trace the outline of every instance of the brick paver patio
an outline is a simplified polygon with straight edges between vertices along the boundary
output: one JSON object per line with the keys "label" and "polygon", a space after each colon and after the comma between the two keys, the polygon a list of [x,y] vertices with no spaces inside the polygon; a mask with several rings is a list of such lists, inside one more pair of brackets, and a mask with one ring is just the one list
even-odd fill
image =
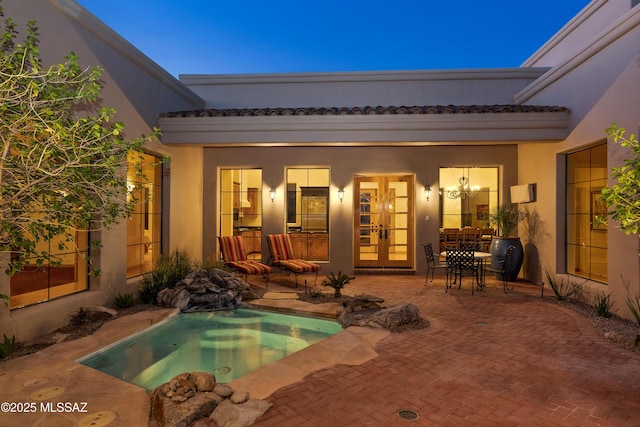
{"label": "brick paver patio", "polygon": [[[425,286],[423,276],[360,276],[344,289],[347,294],[366,293],[384,297],[388,306],[412,301],[432,324],[428,329],[391,334],[375,347],[380,356],[359,366],[339,365],[310,374],[302,381],[278,390],[266,399],[275,404],[258,422],[257,426],[365,426],[444,425],[503,426],[640,426],[640,354],[624,350],[601,338],[586,319],[573,311],[539,298],[540,287],[516,285],[516,289],[507,295],[502,294],[501,284],[493,281],[489,288],[472,296],[467,282],[461,291],[456,288],[445,295],[442,279]],[[418,419],[407,420],[397,414],[402,410],[416,411]],[[276,279],[270,287],[278,287]]]}

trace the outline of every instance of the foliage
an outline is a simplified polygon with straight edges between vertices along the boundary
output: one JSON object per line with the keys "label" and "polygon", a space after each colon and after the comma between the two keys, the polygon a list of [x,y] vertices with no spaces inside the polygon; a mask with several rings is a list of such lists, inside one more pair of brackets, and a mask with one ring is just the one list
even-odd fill
{"label": "foliage", "polygon": [[[75,250],[77,231],[106,229],[126,216],[136,202],[135,197],[125,198],[128,190],[124,170],[128,152],[141,152],[142,146],[149,137],[141,136],[131,141],[125,139],[123,124],[114,120],[115,109],[100,107],[101,77],[102,69],[95,67],[81,68],[73,51],[58,65],[42,67],[38,42],[38,29],[34,21],[28,22],[24,42],[18,43],[16,25],[10,17],[4,20],[0,41],[0,253],[11,252],[11,261],[3,267],[9,275],[16,273],[30,260],[40,268],[47,264],[60,265],[61,259],[53,254]],[[51,249],[36,243],[54,240]],[[136,168],[142,181],[141,163]],[[150,137],[155,137],[160,133],[155,129]],[[0,4],[0,17],[4,15]]]}
{"label": "foliage", "polygon": [[630,285],[629,280],[625,282],[623,278],[623,282],[627,292],[627,294],[625,298],[625,302],[639,325],[640,325],[640,297],[638,296],[632,297],[629,289]]}
{"label": "foliage", "polygon": [[519,210],[517,204],[503,204],[498,206],[494,212],[489,214],[489,218],[490,222],[497,225],[498,230],[498,234],[506,237],[511,235],[511,233],[520,221],[527,217],[527,212],[525,211]]}
{"label": "foliage", "polygon": [[70,316],[69,324],[72,326],[77,327],[89,322],[91,319],[91,311],[87,309],[81,308],[77,312]]}
{"label": "foliage", "polygon": [[611,310],[614,304],[610,299],[611,295],[611,292],[607,294],[598,292],[594,297],[593,304],[596,309],[597,315],[600,317],[610,318],[612,314]]}
{"label": "foliage", "polygon": [[115,306],[120,309],[132,307],[135,303],[135,299],[133,294],[131,293],[120,293],[115,297],[114,302]]}
{"label": "foliage", "polygon": [[[625,160],[625,166],[612,168],[611,175],[616,184],[611,187],[604,187],[599,199],[608,209],[607,215],[620,222],[620,229],[629,234],[640,235],[640,146],[636,135],[632,134],[625,136],[626,132],[625,128],[619,128],[615,123],[605,131],[610,139],[623,147],[631,149],[633,154],[630,158]],[[596,217],[596,225],[607,222],[607,218]]]}
{"label": "foliage", "polygon": [[545,276],[546,280],[549,284],[554,293],[556,299],[561,301],[568,300],[574,295],[580,293],[582,289],[582,284],[577,283],[573,283],[567,278],[559,278],[555,275],[547,268],[545,271]]}
{"label": "foliage", "polygon": [[157,295],[162,289],[169,288],[173,288],[177,283],[194,270],[195,265],[190,256],[186,251],[177,250],[170,254],[161,256],[156,262],[153,268],[150,272],[144,274],[142,279],[140,291],[140,298],[143,303],[155,304]]}
{"label": "foliage", "polygon": [[10,340],[6,335],[7,334],[2,334],[4,335],[4,339],[3,343],[0,344],[0,359],[4,359],[12,354],[16,347],[16,339],[14,334]]}
{"label": "foliage", "polygon": [[335,290],[334,297],[338,298],[341,297],[341,289],[345,287],[351,280],[355,280],[355,277],[343,274],[340,270],[337,276],[332,272],[326,278],[322,283],[323,286],[327,286],[331,287]]}
{"label": "foliage", "polygon": [[214,257],[216,256],[211,256],[204,261],[197,264],[195,270],[204,270],[208,271],[212,269],[228,270],[223,261]]}
{"label": "foliage", "polygon": [[312,298],[324,298],[324,295],[320,289],[315,286],[306,290],[304,291]]}

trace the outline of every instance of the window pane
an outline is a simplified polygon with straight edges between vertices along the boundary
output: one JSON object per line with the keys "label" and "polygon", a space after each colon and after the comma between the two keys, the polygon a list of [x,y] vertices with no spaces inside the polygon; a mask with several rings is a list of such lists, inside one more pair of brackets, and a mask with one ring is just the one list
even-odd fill
{"label": "window pane", "polygon": [[220,236],[238,236],[242,238],[245,255],[250,259],[262,261],[262,193],[263,189],[261,169],[221,169],[220,174]]}
{"label": "window pane", "polygon": [[607,185],[607,158],[606,143],[598,146],[567,155],[567,164],[566,191],[567,197],[566,212],[567,233],[566,238],[567,272],[591,279],[606,282],[607,278],[607,231],[606,226],[595,226],[595,216],[604,214],[604,209],[598,200],[601,189]]}
{"label": "window pane", "polygon": [[330,170],[326,168],[289,168],[286,172],[286,229],[290,236],[293,247],[294,254],[304,259],[320,261],[329,261],[329,206]]}
{"label": "window pane", "polygon": [[160,243],[161,233],[162,199],[162,173],[161,158],[145,153],[131,153],[128,157],[127,183],[130,190],[130,199],[135,198],[136,202],[134,208],[127,221],[127,277],[143,274],[151,270],[155,261],[160,255],[160,250],[150,250],[154,243]]}

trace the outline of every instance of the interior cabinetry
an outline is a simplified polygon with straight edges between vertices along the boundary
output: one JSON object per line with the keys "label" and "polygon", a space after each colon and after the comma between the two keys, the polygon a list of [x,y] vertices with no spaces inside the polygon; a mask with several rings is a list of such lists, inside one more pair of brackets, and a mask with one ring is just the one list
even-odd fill
{"label": "interior cabinetry", "polygon": [[261,230],[243,230],[240,234],[242,238],[244,249],[246,254],[259,253],[261,252]]}
{"label": "interior cabinetry", "polygon": [[258,215],[260,212],[259,206],[260,200],[259,194],[259,189],[250,187],[247,190],[247,196],[248,206],[242,207],[242,211],[243,215],[247,216],[254,215]]}
{"label": "interior cabinetry", "polygon": [[290,237],[294,254],[294,256],[303,259],[313,261],[328,261],[328,248],[329,244],[328,233],[307,233],[301,232],[299,233],[290,233]]}

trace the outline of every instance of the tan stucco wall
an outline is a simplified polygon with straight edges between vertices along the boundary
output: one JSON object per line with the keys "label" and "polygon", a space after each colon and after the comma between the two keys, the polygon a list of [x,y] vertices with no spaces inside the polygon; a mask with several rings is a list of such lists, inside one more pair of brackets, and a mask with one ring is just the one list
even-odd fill
{"label": "tan stucco wall", "polygon": [[[439,240],[438,205],[438,173],[440,167],[457,166],[501,166],[501,194],[508,200],[508,188],[517,182],[517,147],[513,145],[499,146],[475,146],[465,147],[443,146],[403,147],[281,147],[205,148],[203,159],[203,254],[205,258],[215,253],[219,218],[216,198],[218,187],[219,168],[261,168],[263,172],[263,234],[284,232],[285,205],[284,200],[285,167],[331,167],[330,234],[330,262],[323,266],[323,271],[353,271],[353,177],[357,174],[415,174],[415,223],[416,248],[415,257],[417,274],[424,274],[427,266],[420,243],[432,242],[436,248]],[[345,186],[345,198],[341,204],[337,198],[337,190],[339,186]],[[277,194],[273,204],[268,197],[268,190],[276,186]],[[429,202],[424,197],[425,184],[434,190]],[[268,259],[268,248],[263,244],[263,260]],[[430,221],[424,220],[428,214]]]}
{"label": "tan stucco wall", "polygon": [[[164,111],[195,108],[205,105],[203,101],[76,3],[69,0],[4,0],[3,6],[6,17],[11,17],[18,24],[19,40],[27,33],[25,23],[29,20],[35,20],[39,26],[41,56],[44,66],[63,62],[65,56],[72,51],[78,55],[80,66],[100,66],[105,69],[102,78],[104,86],[101,96],[104,105],[118,110],[115,119],[125,123],[125,131],[128,138],[150,133],[160,113]],[[92,254],[103,276],[91,279],[90,291],[68,296],[52,301],[12,311],[0,303],[0,334],[15,335],[18,340],[24,340],[64,325],[68,322],[69,316],[80,308],[99,304],[110,305],[118,292],[133,289],[126,281],[126,221],[91,236],[102,241],[102,249]],[[150,150],[155,154],[161,154],[168,151],[156,143],[151,143]],[[7,278],[0,277],[0,289],[8,289]]]}

